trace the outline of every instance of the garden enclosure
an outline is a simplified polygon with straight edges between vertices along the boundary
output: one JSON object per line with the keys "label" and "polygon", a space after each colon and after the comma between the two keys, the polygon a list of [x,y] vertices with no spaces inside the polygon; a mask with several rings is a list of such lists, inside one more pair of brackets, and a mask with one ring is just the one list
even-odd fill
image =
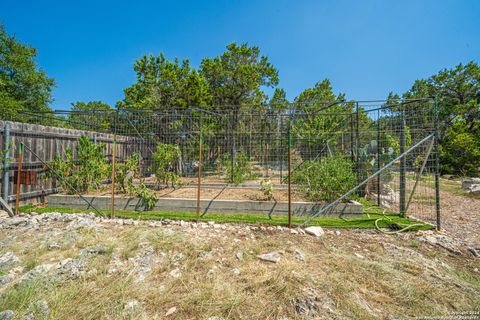
{"label": "garden enclosure", "polygon": [[149,111],[127,110],[77,112],[63,111],[40,113],[21,112],[25,123],[0,122],[3,155],[2,196],[9,201],[39,198],[58,193],[76,196],[68,198],[49,197],[51,201],[66,201],[95,210],[106,209],[153,210],[162,204],[170,209],[196,210],[200,216],[218,210],[226,213],[239,211],[286,215],[290,223],[291,215],[304,217],[304,223],[317,216],[332,215],[367,214],[371,211],[412,217],[439,227],[440,219],[438,176],[437,106],[433,98],[395,101],[342,101],[304,105],[291,105],[283,109],[273,109],[265,106],[219,107],[192,107],[180,110]]}

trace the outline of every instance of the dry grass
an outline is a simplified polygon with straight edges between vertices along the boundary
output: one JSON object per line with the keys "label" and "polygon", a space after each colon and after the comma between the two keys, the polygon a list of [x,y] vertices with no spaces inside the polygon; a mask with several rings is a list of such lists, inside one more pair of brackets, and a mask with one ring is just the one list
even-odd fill
{"label": "dry grass", "polygon": [[[18,255],[22,265],[53,263],[68,257],[78,257],[82,249],[101,243],[112,249],[106,253],[93,256],[89,262],[89,267],[97,272],[60,285],[48,286],[37,284],[19,289],[7,286],[0,290],[0,310],[13,309],[20,315],[25,314],[31,302],[40,299],[46,300],[51,308],[50,319],[164,319],[168,309],[175,306],[177,310],[169,319],[207,319],[215,316],[227,319],[303,319],[303,315],[296,312],[293,299],[305,296],[305,289],[309,288],[315,291],[320,300],[327,298],[334,302],[335,313],[319,310],[324,318],[372,319],[398,316],[404,318],[432,315],[444,315],[451,311],[466,311],[480,308],[480,273],[474,270],[479,261],[467,256],[454,256],[443,250],[422,244],[414,233],[397,236],[380,235],[372,231],[346,230],[339,236],[331,233],[319,238],[290,234],[286,232],[198,229],[175,227],[149,228],[145,226],[107,226],[100,232],[83,230],[78,233],[64,230],[64,225],[38,230],[10,231],[1,235],[1,253],[12,251]],[[108,265],[114,251],[125,262],[141,253],[145,246],[151,246],[158,261],[144,282],[135,283],[131,264],[119,273],[108,274]],[[259,261],[255,255],[280,250],[283,258],[277,264]],[[134,298],[142,304],[142,310],[128,316],[124,313],[124,303]],[[297,248],[305,253],[306,262],[298,261],[293,253]],[[60,249],[48,251],[47,244],[58,241]],[[169,273],[177,267],[182,275],[175,279]],[[392,249],[382,243],[395,244],[399,249]],[[236,252],[243,252],[242,260],[237,259]],[[232,274],[235,267],[241,271],[239,275]]]}

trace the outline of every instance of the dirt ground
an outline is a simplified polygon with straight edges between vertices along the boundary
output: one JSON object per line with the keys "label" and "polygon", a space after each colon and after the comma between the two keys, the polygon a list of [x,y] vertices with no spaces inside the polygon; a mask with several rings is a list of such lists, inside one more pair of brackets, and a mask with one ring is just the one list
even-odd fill
{"label": "dirt ground", "polygon": [[480,248],[480,198],[469,196],[465,192],[461,192],[460,186],[460,182],[449,182],[451,183],[455,183],[459,186],[452,190],[446,186],[444,188],[440,187],[441,211],[441,218],[442,222],[441,227],[444,231],[453,236],[454,238],[459,239],[475,247]]}
{"label": "dirt ground", "polygon": [[[211,188],[202,186],[200,194],[201,199],[210,200],[214,199],[221,200],[243,200],[266,201],[288,201],[288,191],[285,189],[274,189],[272,199],[270,199],[257,187],[248,188],[244,187],[219,187]],[[184,198],[197,199],[197,188],[193,186],[182,186],[184,187],[170,188],[165,188],[155,191],[159,197],[168,198]],[[302,193],[292,190],[292,201],[308,201]],[[106,190],[102,191],[93,191],[87,194],[92,195],[110,195],[109,191]],[[118,194],[119,198],[126,195]]]}
{"label": "dirt ground", "polygon": [[[453,319],[448,317],[480,310],[480,281],[479,260],[462,245],[440,233],[429,231],[388,235],[372,230],[326,230],[323,236],[317,237],[287,228],[228,224],[176,222],[140,222],[116,219],[104,219],[88,215],[62,215],[57,212],[11,219],[3,215],[0,219],[0,312],[11,312],[15,319],[140,319],[199,319],[203,320],[254,319],[418,319],[422,317]],[[265,254],[273,255],[275,262],[263,260]],[[441,245],[431,243],[440,240]]]}

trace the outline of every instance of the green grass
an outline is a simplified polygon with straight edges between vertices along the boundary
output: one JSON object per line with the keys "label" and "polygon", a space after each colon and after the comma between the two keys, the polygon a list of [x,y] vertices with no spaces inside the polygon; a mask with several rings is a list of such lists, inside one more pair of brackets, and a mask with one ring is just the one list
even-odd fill
{"label": "green grass", "polygon": [[[391,220],[390,222],[380,221],[378,225],[383,228],[391,224],[404,225],[416,224],[417,222],[389,213],[383,214],[383,210],[372,205],[364,200],[365,211],[369,213],[359,214],[358,218],[318,217],[312,220],[309,224],[311,226],[319,226],[331,228],[375,228],[375,221],[386,216]],[[200,218],[200,221],[206,222],[211,221],[219,223],[239,223],[278,226],[285,226],[287,223],[287,216],[275,216],[248,214],[207,214]],[[130,210],[116,210],[114,215],[118,218],[122,218],[144,220],[160,220],[165,219],[191,221],[196,221],[196,213],[192,212],[170,212],[150,211],[138,212]],[[90,210],[86,210],[67,208],[38,208],[31,206],[24,206],[19,209],[24,213],[36,212],[41,214],[51,212],[70,213],[93,212]],[[295,225],[301,225],[308,217],[304,216],[292,216],[292,223]],[[415,227],[410,230],[423,230],[432,229],[431,225],[426,224],[424,225]],[[102,215],[109,216],[111,212],[108,210],[101,210]]]}

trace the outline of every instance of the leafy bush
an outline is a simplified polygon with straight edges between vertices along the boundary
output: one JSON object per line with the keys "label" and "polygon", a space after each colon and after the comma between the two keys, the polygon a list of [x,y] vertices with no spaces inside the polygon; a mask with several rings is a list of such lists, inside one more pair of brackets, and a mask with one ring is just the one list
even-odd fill
{"label": "leafy bush", "polygon": [[352,188],[356,182],[356,177],[352,167],[351,161],[347,159],[339,157],[324,158],[321,162],[311,160],[305,161],[303,166],[292,173],[292,183],[298,184],[300,189],[305,192],[308,199],[312,201],[318,201],[322,200],[331,201],[337,198]]}
{"label": "leafy bush", "polygon": [[233,165],[231,160],[230,155],[226,154],[223,160],[223,167],[225,168],[226,174],[230,182],[237,185],[247,180],[255,179],[256,175],[252,170],[252,168],[248,156],[243,153],[242,151],[238,151],[236,155],[236,161]]}
{"label": "leafy bush", "polygon": [[272,200],[273,198],[273,185],[271,180],[269,179],[265,179],[260,182],[260,189],[263,193],[267,200]]}
{"label": "leafy bush", "polygon": [[135,187],[133,183],[133,179],[139,176],[139,172],[140,170],[139,166],[140,160],[140,156],[137,152],[128,157],[125,163],[117,163],[116,166],[116,177],[115,175],[116,188],[127,194],[131,194],[135,193]]}
{"label": "leafy bush", "polygon": [[140,185],[134,187],[135,194],[140,198],[142,206],[147,210],[151,210],[155,205],[158,200],[158,198],[157,194],[153,191],[149,189],[142,183],[138,184]]}
{"label": "leafy bush", "polygon": [[64,178],[59,181],[66,192],[70,194],[76,193],[74,189],[81,193],[87,192],[91,190],[100,188],[104,179],[108,177],[110,172],[108,164],[104,155],[105,148],[105,144],[95,144],[86,136],[82,136],[76,148],[76,160],[71,149],[65,150],[65,160],[58,152],[55,156],[54,159],[49,165],[51,169],[47,169],[46,176],[57,178],[53,170]]}
{"label": "leafy bush", "polygon": [[176,173],[176,165],[180,158],[181,154],[179,147],[177,145],[169,144],[158,143],[156,151],[151,155],[155,163],[155,174],[158,184],[164,184],[168,186],[170,182],[172,187],[179,181],[179,177]]}

